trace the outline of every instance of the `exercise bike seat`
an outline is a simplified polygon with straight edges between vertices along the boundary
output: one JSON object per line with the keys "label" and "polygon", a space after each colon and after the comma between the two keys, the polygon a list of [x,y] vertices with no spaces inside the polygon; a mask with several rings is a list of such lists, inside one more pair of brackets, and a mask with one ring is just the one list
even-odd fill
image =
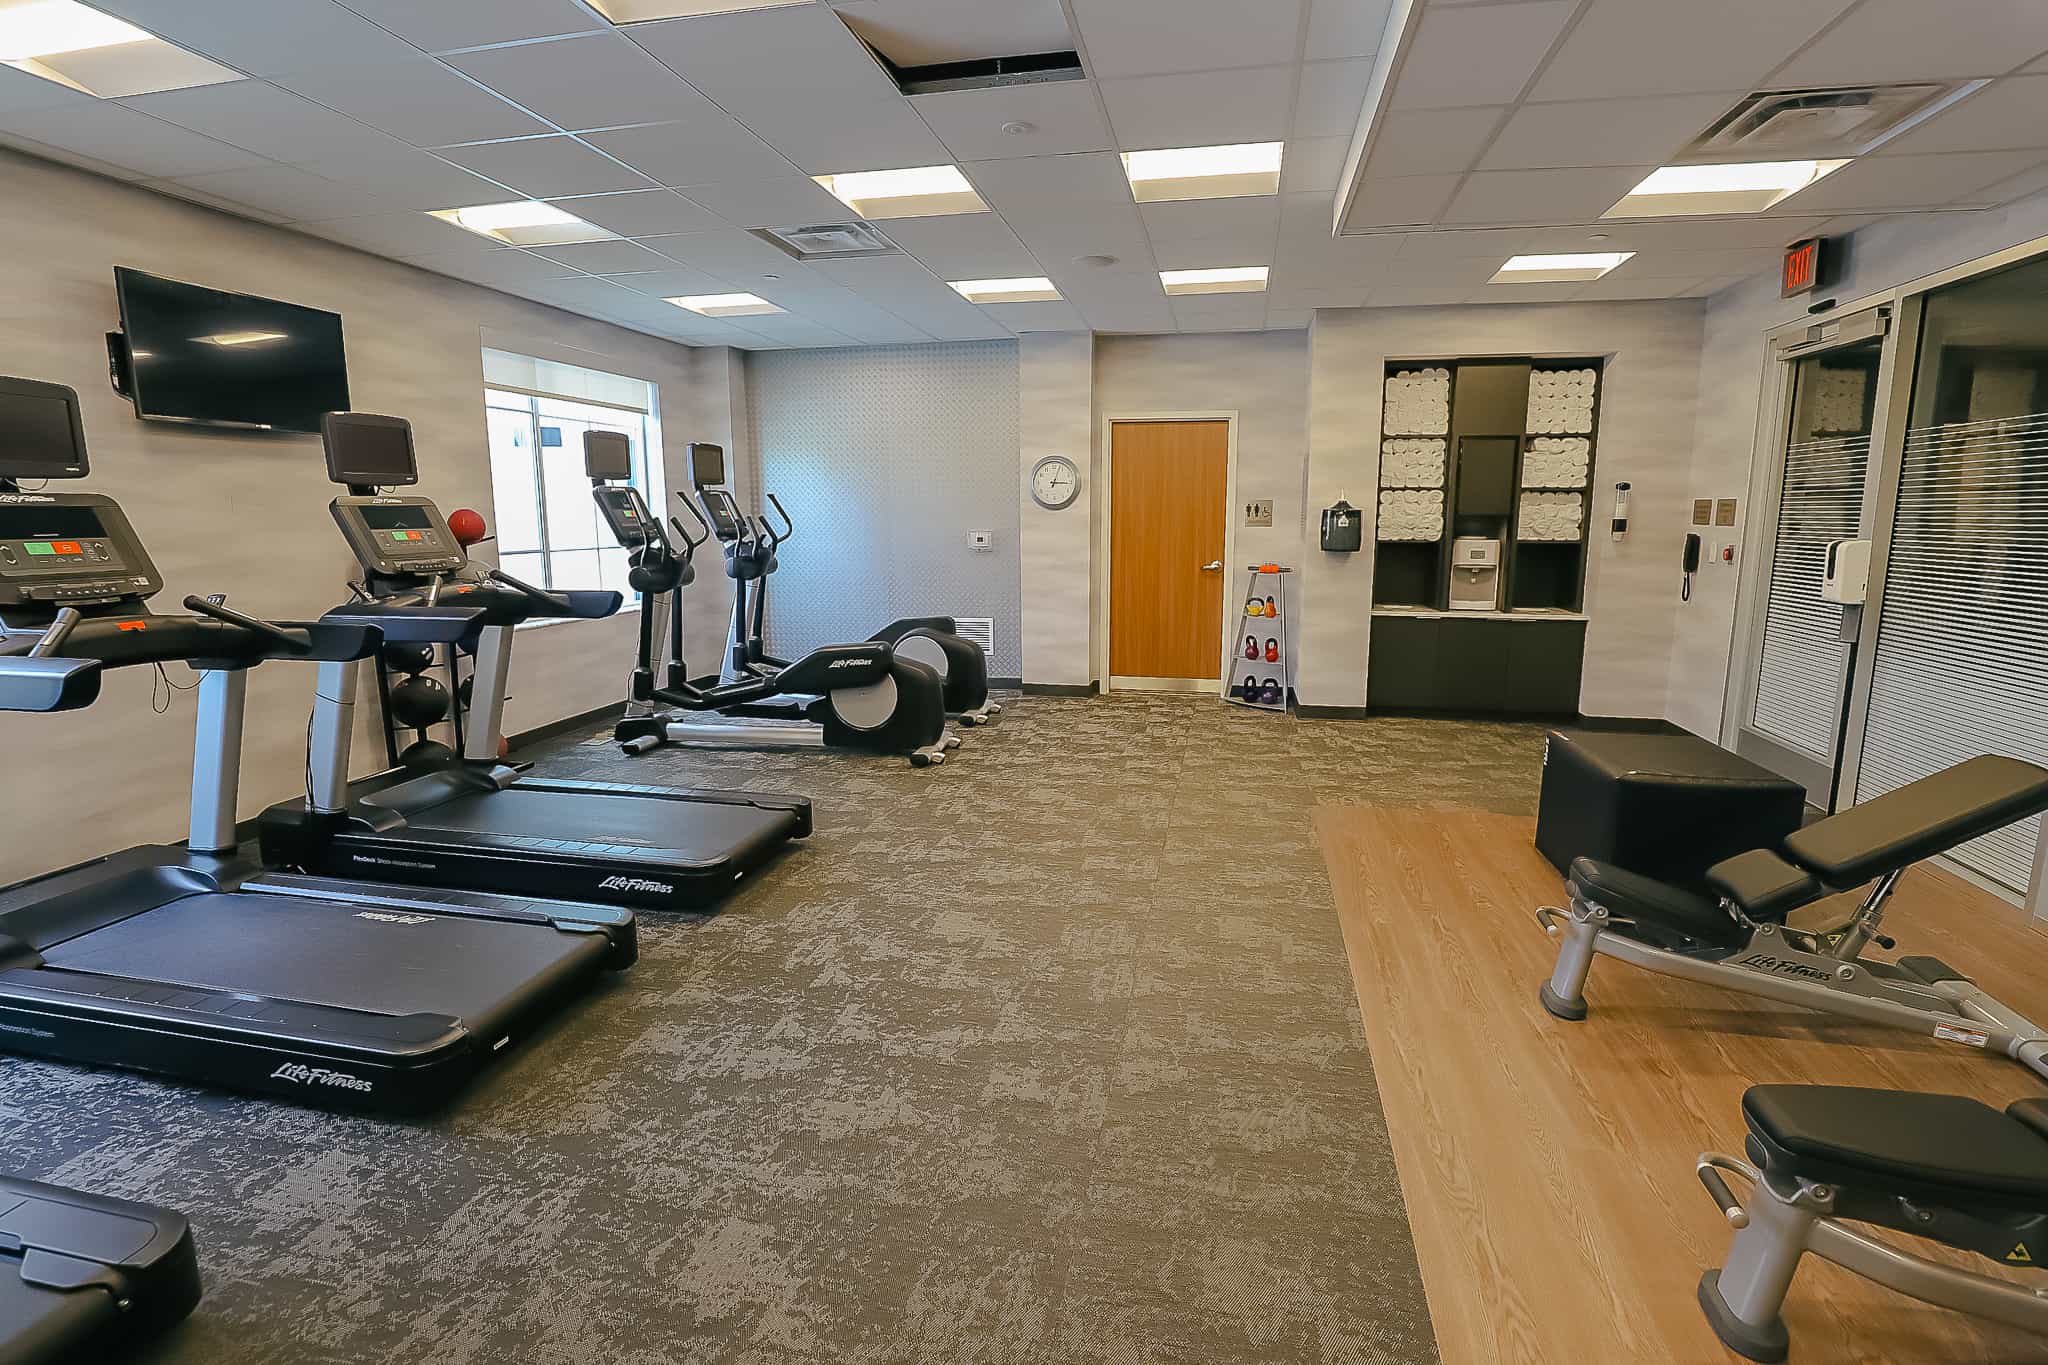
{"label": "exercise bike seat", "polygon": [[1850,1087],[1802,1085],[1758,1085],[1746,1091],[1743,1101],[1752,1154],[1769,1173],[1876,1194],[1953,1207],[1993,1207],[2002,1211],[2048,1213],[2048,1103],[2038,1100],[2019,1101],[2004,1113],[1973,1099],[1958,1096]]}
{"label": "exercise bike seat", "polygon": [[2048,810],[2048,769],[2014,758],[1986,754],[1960,763],[1812,824],[1786,837],[1782,846],[1790,859],[1839,891],[1947,851],[1964,842]]}
{"label": "exercise bike seat", "polygon": [[1826,890],[1817,879],[1769,850],[1753,850],[1719,862],[1708,869],[1704,879],[1713,891],[1730,901],[1754,922],[1782,923],[1791,911],[1820,897]]}
{"label": "exercise bike seat", "polygon": [[1584,856],[1572,861],[1567,879],[1573,898],[1603,907],[1615,918],[1669,936],[1718,947],[1734,948],[1744,942],[1745,930],[1715,900],[1677,886]]}

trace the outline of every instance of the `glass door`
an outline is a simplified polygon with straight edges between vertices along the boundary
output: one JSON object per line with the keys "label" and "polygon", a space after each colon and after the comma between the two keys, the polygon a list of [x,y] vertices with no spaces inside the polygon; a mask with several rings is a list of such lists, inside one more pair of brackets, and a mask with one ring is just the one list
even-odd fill
{"label": "glass door", "polygon": [[[1871,600],[1883,602],[1857,676],[1844,788],[1863,801],[1974,755],[1996,752],[2048,765],[2048,259],[2037,259],[1929,291],[1918,298],[1917,350],[1901,450],[1878,511]],[[2036,820],[1977,839],[1950,855],[1953,863],[2019,901],[2038,893],[2041,822]]]}
{"label": "glass door", "polygon": [[1858,623],[1856,614],[1821,598],[1827,550],[1833,542],[1863,536],[1872,492],[1873,450],[1884,408],[1886,313],[1872,311],[1796,334],[1780,347],[1784,424],[1780,457],[1753,524],[1767,528],[1751,629],[1750,669],[1734,741],[1737,751],[1805,786],[1814,805],[1832,810],[1836,798]]}

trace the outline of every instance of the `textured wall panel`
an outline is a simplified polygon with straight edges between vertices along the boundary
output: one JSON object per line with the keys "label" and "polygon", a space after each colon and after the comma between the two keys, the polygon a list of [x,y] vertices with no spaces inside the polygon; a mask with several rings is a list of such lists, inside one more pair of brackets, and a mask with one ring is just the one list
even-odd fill
{"label": "textured wall panel", "polygon": [[[797,535],[782,553],[768,608],[768,652],[792,656],[818,644],[863,638],[894,618],[917,615],[987,616],[996,622],[991,674],[1010,678],[1020,674],[1020,601],[1015,451],[1018,439],[1017,349],[1014,341],[755,353],[747,358],[749,426],[762,490],[777,492],[798,525]],[[993,552],[970,550],[969,530],[993,530]]]}

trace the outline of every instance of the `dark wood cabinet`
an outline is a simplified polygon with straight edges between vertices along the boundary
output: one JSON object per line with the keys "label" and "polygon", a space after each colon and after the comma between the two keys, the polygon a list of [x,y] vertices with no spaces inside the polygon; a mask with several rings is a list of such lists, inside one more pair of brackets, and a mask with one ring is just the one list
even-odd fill
{"label": "dark wood cabinet", "polygon": [[1367,705],[1371,711],[1434,712],[1475,715],[1576,716],[1582,677],[1586,620],[1578,617],[1550,619],[1463,618],[1451,613],[1421,614],[1374,614],[1369,653]]}

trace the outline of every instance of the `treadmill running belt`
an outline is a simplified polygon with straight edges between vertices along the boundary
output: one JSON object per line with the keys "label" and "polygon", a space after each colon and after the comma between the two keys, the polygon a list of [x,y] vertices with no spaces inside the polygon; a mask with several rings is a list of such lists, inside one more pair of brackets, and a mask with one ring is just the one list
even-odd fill
{"label": "treadmill running belt", "polygon": [[43,956],[50,967],[388,1014],[430,1013],[486,1021],[533,982],[606,950],[604,936],[466,917],[401,913],[339,901],[325,902],[247,893],[201,893],[182,898],[47,949]]}
{"label": "treadmill running belt", "polygon": [[796,820],[788,811],[724,802],[651,798],[645,795],[531,790],[515,785],[504,790],[465,794],[428,809],[405,812],[410,831],[425,838],[445,830],[525,843],[540,853],[552,848],[594,853],[629,861],[717,865],[761,842],[779,843]]}

